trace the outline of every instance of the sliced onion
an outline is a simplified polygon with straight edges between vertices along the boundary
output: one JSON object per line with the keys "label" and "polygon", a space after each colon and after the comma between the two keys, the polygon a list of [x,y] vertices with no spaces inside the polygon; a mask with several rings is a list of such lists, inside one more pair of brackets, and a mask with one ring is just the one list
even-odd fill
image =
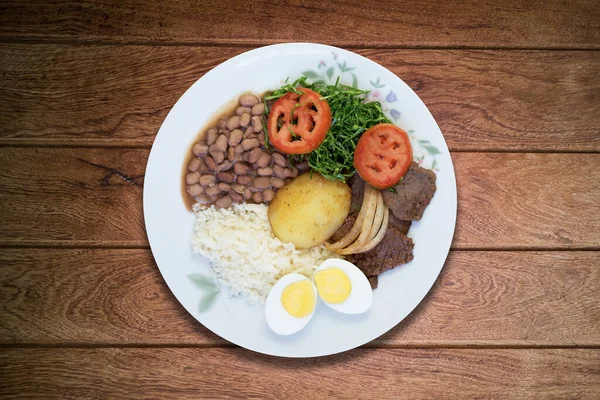
{"label": "sliced onion", "polygon": [[[384,211],[383,220],[379,230],[376,236],[368,243],[362,248],[355,253],[363,253],[368,251],[372,249],[380,243],[384,238],[387,231],[389,220],[389,210],[384,202]],[[382,200],[383,202],[383,197]]]}
{"label": "sliced onion", "polygon": [[336,252],[340,249],[352,243],[359,235],[365,218],[366,210],[365,204],[369,201],[371,194],[375,189],[371,188],[369,184],[365,184],[362,207],[352,228],[343,238],[336,242],[331,244],[326,244],[326,248]]}
{"label": "sliced onion", "polygon": [[369,201],[364,208],[366,208],[366,212],[360,235],[356,241],[348,247],[335,252],[344,255],[357,253],[365,244],[371,240],[369,236],[372,229],[376,210],[379,198],[381,196],[381,192],[373,188],[369,197]]}

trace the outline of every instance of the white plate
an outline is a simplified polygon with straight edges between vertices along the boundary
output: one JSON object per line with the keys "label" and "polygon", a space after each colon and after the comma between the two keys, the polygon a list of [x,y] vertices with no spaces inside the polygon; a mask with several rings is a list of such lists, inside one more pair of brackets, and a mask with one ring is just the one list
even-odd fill
{"label": "white plate", "polygon": [[[443,136],[433,117],[418,96],[399,78],[382,66],[352,52],[324,45],[294,43],[269,46],[249,51],[230,59],[208,72],[189,88],[170,111],[158,133],[149,156],[144,185],[144,214],[147,233],[155,260],[168,286],[185,309],[207,328],[228,341],[251,350],[271,355],[291,357],[314,357],[343,352],[371,341],[397,325],[420,303],[435,281],[446,259],[454,232],[457,206],[456,185],[452,162]],[[294,79],[304,73],[310,77],[320,77],[333,83],[338,75],[344,83],[373,91],[368,97],[380,100],[386,113],[396,124],[411,134],[415,160],[425,167],[435,169],[437,176],[437,191],[420,222],[413,223],[409,232],[415,243],[413,261],[380,275],[371,310],[363,315],[347,315],[335,312],[320,303],[313,319],[300,333],[281,338],[269,330],[264,317],[262,305],[249,305],[243,298],[230,298],[226,287],[213,284],[211,278],[195,283],[188,275],[211,277],[211,267],[204,258],[192,254],[190,240],[193,230],[194,215],[185,208],[180,192],[182,165],[191,142],[215,112],[241,93],[248,91],[259,93],[280,87],[288,77]]]}

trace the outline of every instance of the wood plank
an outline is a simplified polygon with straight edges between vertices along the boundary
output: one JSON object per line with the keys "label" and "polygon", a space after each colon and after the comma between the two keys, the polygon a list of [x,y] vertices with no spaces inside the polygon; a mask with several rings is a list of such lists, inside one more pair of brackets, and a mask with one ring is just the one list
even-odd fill
{"label": "wood plank", "polygon": [[452,157],[457,178],[458,198],[458,214],[453,246],[457,248],[524,248],[537,247],[547,249],[555,247],[595,247],[600,246],[600,179],[600,154],[522,154],[500,153],[453,153]]}
{"label": "wood plank", "polygon": [[349,46],[407,46],[411,47],[440,46],[546,48],[598,48],[600,44],[600,13],[595,0],[579,0],[568,2],[555,0],[533,3],[526,0],[510,0],[501,2],[412,0],[400,3],[393,1],[336,1],[307,4],[299,1],[263,0],[242,3],[231,0],[197,2],[186,0],[175,3],[156,1],[129,0],[125,2],[105,0],[91,2],[63,1],[23,1],[4,1],[0,18],[0,37],[13,39],[176,43],[261,44],[292,41],[328,43]]}
{"label": "wood plank", "polygon": [[563,398],[594,399],[600,395],[600,349],[499,350],[495,349],[403,349],[357,350],[333,356],[309,359],[288,359],[269,357],[240,349],[134,349],[109,349],[5,349],[0,352],[0,375],[4,384],[0,387],[0,395],[25,397],[96,398],[130,397],[135,398],[261,398],[291,399],[300,398],[411,398],[436,398],[453,399],[476,398]]}
{"label": "wood plank", "polygon": [[[0,345],[82,346],[99,345],[224,345],[228,343],[206,329],[182,308],[166,286],[148,250],[60,249],[0,249],[0,256],[0,317],[3,322],[0,327]],[[452,251],[439,279],[425,299],[413,313],[399,325],[366,347],[452,346],[600,346],[600,305],[595,300],[600,289],[600,252],[478,252]]]}
{"label": "wood plank", "polygon": [[[148,153],[148,149],[42,148],[0,148],[0,163],[4,166],[0,178],[0,214],[4,216],[0,229],[0,245],[67,246],[147,246],[141,206],[143,178]],[[458,216],[453,248],[529,249],[600,248],[600,204],[597,200],[600,196],[600,154],[453,153],[458,189]]]}
{"label": "wood plank", "polygon": [[148,246],[143,223],[142,197],[144,174],[149,150],[75,149],[21,148],[1,148],[0,153],[0,163],[3,167],[0,176],[0,214],[3,218],[3,223],[0,227],[0,244],[19,245],[27,244],[46,245],[66,244],[77,245],[109,245]]}
{"label": "wood plank", "polygon": [[[114,46],[23,45],[1,44],[0,49],[0,77],[4,89],[0,94],[0,106],[4,111],[0,116],[0,144],[20,145],[150,146],[167,112],[188,87],[213,66],[249,48]],[[600,52],[588,52],[391,50],[358,49],[357,52],[385,66],[408,83],[425,102],[438,122],[451,150],[517,150],[600,151],[600,80]]]}

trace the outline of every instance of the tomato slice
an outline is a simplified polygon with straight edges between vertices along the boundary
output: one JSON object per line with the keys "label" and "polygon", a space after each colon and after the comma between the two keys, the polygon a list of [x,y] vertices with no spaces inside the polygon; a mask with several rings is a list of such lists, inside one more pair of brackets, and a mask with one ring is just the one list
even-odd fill
{"label": "tomato slice", "polygon": [[408,135],[404,130],[392,124],[385,123],[375,125],[364,132],[357,144],[354,155],[354,166],[361,177],[372,186],[378,189],[385,189],[397,184],[409,168],[413,158],[412,149]]}
{"label": "tomato slice", "polygon": [[272,107],[267,122],[269,141],[279,151],[289,154],[306,154],[316,149],[324,140],[332,122],[331,110],[326,100],[321,100],[318,93],[306,88],[296,88],[302,95],[292,92],[287,93],[276,101]]}

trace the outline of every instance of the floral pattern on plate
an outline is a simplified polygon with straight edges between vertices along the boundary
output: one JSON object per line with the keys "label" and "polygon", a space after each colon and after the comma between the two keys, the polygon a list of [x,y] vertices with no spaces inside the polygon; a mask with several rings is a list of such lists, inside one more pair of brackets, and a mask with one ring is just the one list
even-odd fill
{"label": "floral pattern on plate", "polygon": [[[393,90],[387,89],[387,85],[378,77],[368,80],[368,85],[360,85],[360,81],[356,72],[356,67],[349,66],[346,61],[342,61],[336,53],[332,52],[332,60],[321,59],[316,69],[303,71],[302,74],[313,81],[322,81],[328,84],[334,84],[339,76],[340,82],[358,88],[364,88],[370,92],[366,95],[366,101],[379,101],[384,112],[395,124],[400,120],[402,116],[401,109],[401,103],[396,94]],[[429,140],[422,139],[418,139],[413,129],[408,131],[413,149],[413,158],[420,166],[440,172],[435,157],[441,153],[437,147],[432,144]]]}

